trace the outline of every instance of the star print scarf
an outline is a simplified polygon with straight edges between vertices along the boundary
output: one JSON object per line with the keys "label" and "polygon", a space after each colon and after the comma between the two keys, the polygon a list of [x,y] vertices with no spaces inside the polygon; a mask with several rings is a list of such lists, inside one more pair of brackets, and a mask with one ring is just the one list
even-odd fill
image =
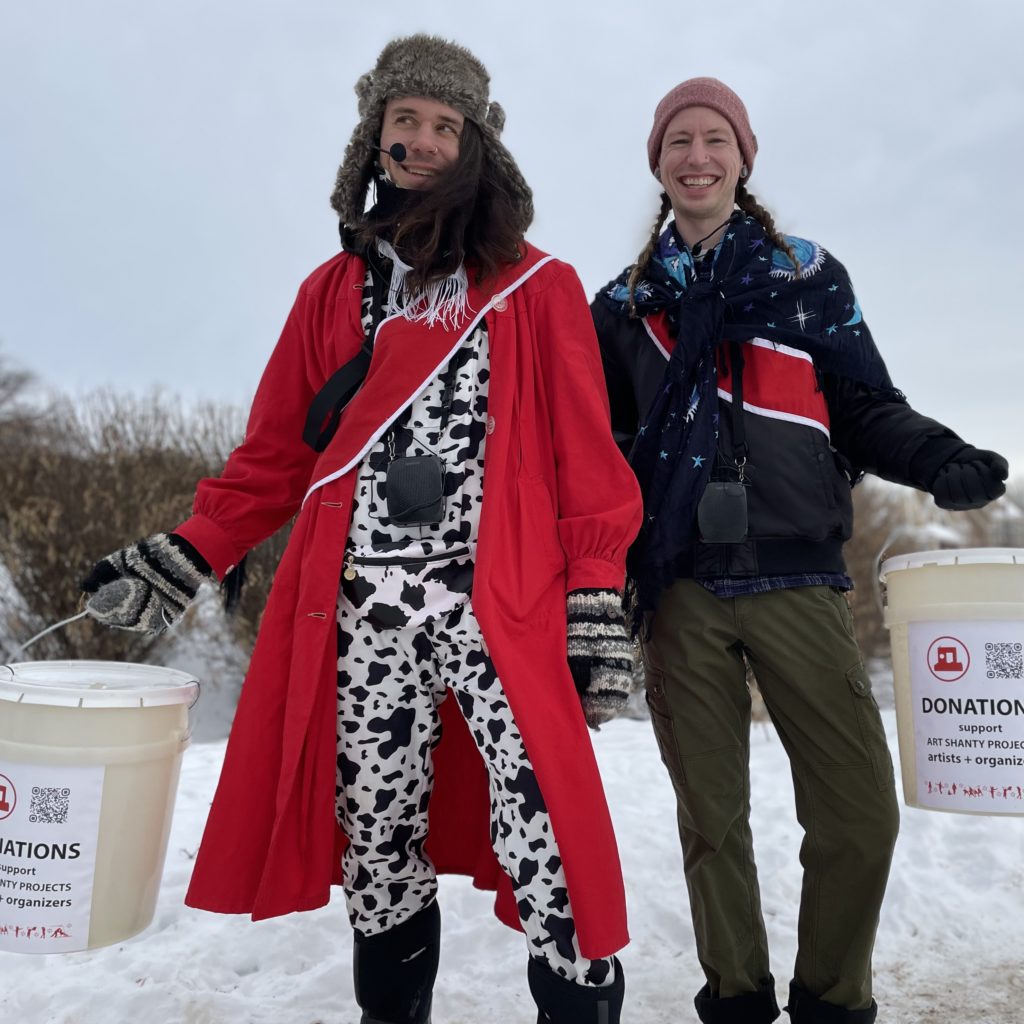
{"label": "star print scarf", "polygon": [[[698,275],[690,252],[671,224],[661,235],[654,255],[636,289],[636,309],[641,317],[664,309],[676,340],[661,387],[638,432],[630,459],[644,495],[645,522],[628,556],[629,600],[635,613],[654,610],[661,591],[679,576],[691,575],[697,537],[696,510],[715,462],[718,411],[715,349],[724,343],[760,337],[808,352],[818,370],[852,378],[873,388],[898,395],[864,321],[845,268],[817,243],[786,236],[801,269],[799,278],[788,255],[773,244],[757,220],[736,212],[717,250],[703,259],[713,261],[709,273],[702,267]],[[628,268],[602,291],[601,297],[616,314],[629,317]],[[634,632],[643,616],[633,614]]]}

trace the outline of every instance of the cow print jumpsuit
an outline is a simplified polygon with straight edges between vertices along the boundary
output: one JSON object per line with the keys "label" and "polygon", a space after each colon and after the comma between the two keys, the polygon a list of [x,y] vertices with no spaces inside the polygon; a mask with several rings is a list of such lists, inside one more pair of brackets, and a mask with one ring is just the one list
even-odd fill
{"label": "cow print jumpsuit", "polygon": [[[344,885],[351,923],[362,935],[375,935],[393,928],[430,903],[438,892],[434,868],[424,850],[433,777],[432,751],[440,739],[439,706],[451,688],[490,776],[491,846],[513,885],[531,956],[541,958],[557,973],[580,984],[605,985],[613,981],[612,959],[588,960],[580,953],[561,861],[547,810],[522,740],[469,602],[480,515],[487,420],[488,338],[483,321],[455,352],[447,370],[442,370],[367,454],[359,471],[338,605],[338,704],[337,815],[349,843],[343,858]],[[444,512],[438,525],[404,525],[388,521],[384,478],[392,456],[439,454],[444,466]],[[372,273],[368,270],[364,289],[363,327],[374,329]],[[442,388],[454,385],[447,421],[443,422]]]}

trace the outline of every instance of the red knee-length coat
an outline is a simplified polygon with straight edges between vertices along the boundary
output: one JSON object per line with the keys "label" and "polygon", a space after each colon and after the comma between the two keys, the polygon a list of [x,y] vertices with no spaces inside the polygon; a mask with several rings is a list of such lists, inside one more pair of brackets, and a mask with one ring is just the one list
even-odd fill
{"label": "red knee-length coat", "polygon": [[[582,951],[589,958],[609,955],[627,942],[623,888],[616,844],[587,729],[566,661],[566,592],[580,587],[622,587],[625,553],[640,524],[641,501],[635,479],[611,438],[603,374],[587,302],[573,269],[527,246],[522,259],[483,289],[471,284],[468,317],[456,330],[388,317],[378,329],[369,373],[326,450],[317,456],[300,438],[310,400],[332,373],[356,354],[362,342],[359,305],[366,266],[360,258],[344,252],[317,269],[304,283],[258,388],[243,444],[232,454],[221,477],[200,482],[192,516],[178,528],[221,577],[252,547],[299,513],[269,596],[186,901],[194,907],[261,918],[322,906],[340,877],[340,855],[346,842],[335,819],[337,649],[335,607],[356,474],[363,456],[484,316],[490,340],[490,372],[483,500],[472,604],[535,770],[560,850]],[[442,708],[443,738],[435,754],[436,777],[426,849],[439,871],[468,874],[479,887],[497,889],[496,914],[509,925],[519,926],[512,890],[490,847],[488,787],[483,763],[450,695]]]}

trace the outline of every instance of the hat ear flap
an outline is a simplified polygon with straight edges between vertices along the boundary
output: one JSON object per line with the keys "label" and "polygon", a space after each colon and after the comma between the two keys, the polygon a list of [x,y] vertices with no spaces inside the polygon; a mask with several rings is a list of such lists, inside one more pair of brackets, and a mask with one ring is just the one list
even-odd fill
{"label": "hat ear flap", "polygon": [[367,72],[362,75],[355,84],[354,90],[358,99],[358,111],[361,118],[365,117],[368,111],[370,95],[372,90],[373,82],[373,77],[372,72]]}
{"label": "hat ear flap", "polygon": [[485,122],[496,134],[500,134],[504,127],[506,115],[501,105],[496,100],[489,103],[485,116]]}
{"label": "hat ear flap", "polygon": [[362,120],[357,126],[346,149],[343,161],[338,171],[334,190],[331,197],[331,204],[345,224],[353,224],[362,216],[366,195],[376,154],[376,143],[379,132],[379,121],[375,118]]}

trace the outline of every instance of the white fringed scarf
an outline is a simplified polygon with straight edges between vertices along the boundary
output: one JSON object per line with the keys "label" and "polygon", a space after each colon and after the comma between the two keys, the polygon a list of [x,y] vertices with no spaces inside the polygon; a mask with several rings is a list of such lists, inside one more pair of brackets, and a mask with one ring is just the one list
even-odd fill
{"label": "white fringed scarf", "polygon": [[411,322],[425,322],[429,327],[439,322],[445,327],[454,330],[466,318],[468,307],[468,279],[464,266],[460,265],[453,273],[444,278],[431,282],[426,289],[413,296],[407,295],[406,278],[412,267],[400,258],[392,245],[384,239],[377,238],[377,253],[393,262],[387,302],[387,315],[400,314]]}

